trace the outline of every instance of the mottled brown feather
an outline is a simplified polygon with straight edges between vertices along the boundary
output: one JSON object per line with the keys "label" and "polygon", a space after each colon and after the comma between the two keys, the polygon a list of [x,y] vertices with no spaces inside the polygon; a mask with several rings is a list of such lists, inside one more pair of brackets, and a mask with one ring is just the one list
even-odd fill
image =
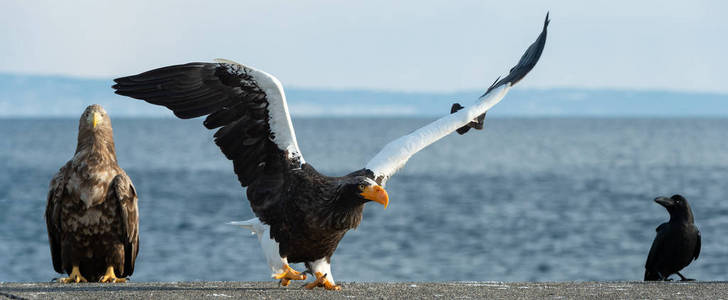
{"label": "mottled brown feather", "polygon": [[47,205],[45,215],[51,253],[54,270],[59,273],[64,273],[61,256],[60,232],[61,232],[60,206],[59,203],[62,198],[67,180],[67,170],[69,169],[70,161],[59,170],[59,172],[51,179],[47,200]]}
{"label": "mottled brown feather", "polygon": [[118,201],[118,207],[120,218],[122,224],[121,228],[122,232],[120,236],[124,247],[124,267],[122,276],[126,277],[133,273],[136,257],[138,253],[139,236],[138,233],[138,208],[136,191],[129,177],[123,172],[115,177],[111,184],[111,192],[116,201]]}

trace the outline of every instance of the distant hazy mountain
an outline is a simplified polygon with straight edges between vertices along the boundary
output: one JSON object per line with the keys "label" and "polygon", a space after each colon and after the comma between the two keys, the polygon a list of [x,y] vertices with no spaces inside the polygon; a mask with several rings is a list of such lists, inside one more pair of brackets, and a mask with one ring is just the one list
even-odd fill
{"label": "distant hazy mountain", "polygon": [[[493,108],[491,116],[685,116],[728,116],[728,95],[720,94],[655,91],[568,89],[524,89],[514,88],[500,104]],[[0,117],[77,117],[87,105],[94,103],[102,104],[114,117],[168,117],[172,114],[166,109],[114,94],[110,87],[113,82],[109,79],[91,79],[50,76],[0,74]],[[475,101],[483,91],[469,91],[446,93],[433,93],[345,90],[321,90],[290,88],[286,91],[290,112],[295,116],[434,116],[448,113],[452,102],[459,102],[466,106]]]}

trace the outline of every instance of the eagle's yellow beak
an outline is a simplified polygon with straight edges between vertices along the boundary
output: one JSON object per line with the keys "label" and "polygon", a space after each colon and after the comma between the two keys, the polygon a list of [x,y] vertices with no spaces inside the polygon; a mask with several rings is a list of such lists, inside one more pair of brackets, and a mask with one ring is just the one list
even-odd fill
{"label": "eagle's yellow beak", "polygon": [[97,124],[101,123],[103,119],[102,118],[101,114],[97,112],[94,112],[92,116],[92,124],[93,128],[96,128]]}
{"label": "eagle's yellow beak", "polygon": [[378,185],[374,185],[372,186],[367,186],[364,190],[360,195],[364,197],[365,199],[379,203],[383,205],[386,210],[389,201],[388,199],[388,195],[385,189]]}

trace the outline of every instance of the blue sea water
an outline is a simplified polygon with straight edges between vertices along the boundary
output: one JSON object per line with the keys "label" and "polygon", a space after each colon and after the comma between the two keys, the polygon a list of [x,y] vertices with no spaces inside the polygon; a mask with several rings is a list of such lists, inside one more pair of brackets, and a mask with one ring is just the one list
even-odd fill
{"label": "blue sea water", "polygon": [[[728,119],[550,118],[489,118],[483,131],[447,137],[418,154],[388,182],[390,208],[368,203],[361,226],[345,235],[331,262],[336,281],[485,281],[639,280],[657,226],[668,219],[666,210],[652,201],[658,195],[684,194],[691,203],[703,241],[701,257],[684,270],[684,275],[701,280],[728,280],[728,185]],[[152,119],[112,119],[119,162],[133,180],[140,198],[140,252],[132,279],[136,281],[271,280],[255,235],[224,223],[254,217],[231,166],[213,143],[212,132],[203,129],[200,120]],[[0,281],[47,281],[60,275],[53,272],[43,216],[49,179],[72,156],[76,143],[77,121],[68,119],[0,119]],[[431,119],[332,119],[308,118],[294,120],[300,147],[307,161],[327,175],[342,175],[362,167],[387,142],[427,123]]]}

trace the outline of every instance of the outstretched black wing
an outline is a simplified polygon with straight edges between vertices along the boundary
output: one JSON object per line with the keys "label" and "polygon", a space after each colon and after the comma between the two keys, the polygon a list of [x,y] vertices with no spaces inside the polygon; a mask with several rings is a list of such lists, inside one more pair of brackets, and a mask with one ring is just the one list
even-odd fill
{"label": "outstretched black wing", "polygon": [[[267,189],[275,189],[281,186],[285,171],[302,167],[304,161],[297,144],[282,86],[276,78],[264,72],[226,60],[217,60],[217,63],[203,63],[197,62],[160,68],[136,75],[114,79],[116,93],[167,107],[177,116],[184,119],[208,115],[203,124],[209,129],[221,127],[215,134],[215,141],[227,158],[233,161],[234,169],[242,186],[248,186],[260,180],[257,186]],[[277,197],[249,197],[254,212],[260,216],[261,211],[278,201]]]}
{"label": "outstretched black wing", "polygon": [[115,79],[116,93],[167,107],[177,116],[184,119],[208,115],[203,124],[209,129],[221,127],[215,134],[215,141],[227,158],[234,162],[235,172],[243,186],[248,186],[270,165],[281,165],[272,163],[273,160],[285,160],[287,165],[299,167],[303,162],[291,123],[283,90],[278,80],[267,73],[229,61],[220,60],[216,63],[191,63],[165,67],[130,76]]}

